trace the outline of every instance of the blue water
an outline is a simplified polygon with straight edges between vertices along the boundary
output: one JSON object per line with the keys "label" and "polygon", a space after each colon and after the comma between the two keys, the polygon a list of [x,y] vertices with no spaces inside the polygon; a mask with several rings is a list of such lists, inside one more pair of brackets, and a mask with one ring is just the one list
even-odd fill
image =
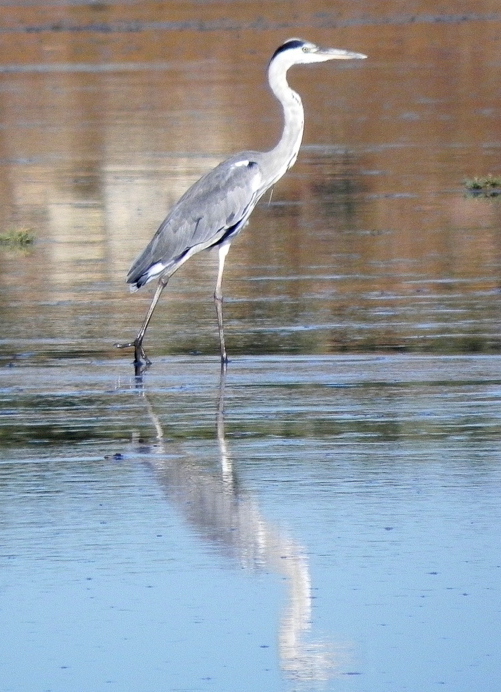
{"label": "blue water", "polygon": [[499,678],[501,471],[499,443],[501,359],[494,357],[425,358],[394,356],[368,357],[236,359],[230,366],[221,403],[216,359],[172,358],[156,363],[140,384],[132,378],[128,362],[55,361],[51,371],[30,365],[2,371],[3,405],[0,481],[1,601],[0,691],[5,692],[212,690],[223,692],[318,690],[358,692],[497,689]]}

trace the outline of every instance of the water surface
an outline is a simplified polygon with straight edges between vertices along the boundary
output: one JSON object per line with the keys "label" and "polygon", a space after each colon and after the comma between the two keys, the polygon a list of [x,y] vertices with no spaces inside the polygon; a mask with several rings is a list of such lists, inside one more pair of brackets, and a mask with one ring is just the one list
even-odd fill
{"label": "water surface", "polygon": [[[0,692],[160,691],[165,690],[378,692],[384,690],[498,690],[499,682],[500,550],[500,208],[498,200],[469,197],[462,183],[466,177],[500,172],[499,8],[491,2],[416,2],[403,11],[399,3],[315,3],[0,2],[0,233],[26,229],[36,236],[32,248],[0,247],[1,323],[0,368]],[[305,141],[296,165],[262,202],[229,254],[225,276],[227,344],[231,359],[225,383],[220,381],[213,295],[217,258],[209,252],[191,259],[171,281],[148,332],[146,347],[155,364],[141,379],[134,378],[130,354],[115,350],[112,343],[134,336],[152,295],[147,289],[131,297],[123,277],[172,204],[195,179],[235,150],[274,146],[282,121],[264,80],[267,60],[279,43],[293,35],[369,54],[368,61],[298,68],[289,74],[306,107]]]}
{"label": "water surface", "polygon": [[[16,368],[15,387],[4,378],[1,461],[2,527],[2,665],[4,690],[157,689],[326,689],[333,690],[434,689],[438,684],[465,691],[498,679],[500,469],[499,460],[501,366],[497,356],[442,357],[390,356],[236,359],[221,390],[215,359],[177,358],[163,360],[140,381],[124,376],[122,363],[76,361]],[[30,667],[19,666],[20,650],[30,661]]]}

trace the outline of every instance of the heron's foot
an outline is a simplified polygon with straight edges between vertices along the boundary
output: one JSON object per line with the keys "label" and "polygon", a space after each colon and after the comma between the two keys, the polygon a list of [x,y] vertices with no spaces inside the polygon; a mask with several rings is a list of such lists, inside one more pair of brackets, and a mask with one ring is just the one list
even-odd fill
{"label": "heron's foot", "polygon": [[115,343],[115,347],[122,349],[125,348],[134,348],[135,355],[134,364],[136,367],[142,366],[144,369],[152,364],[152,362],[146,354],[142,345],[142,339],[136,339],[132,342],[126,343]]}

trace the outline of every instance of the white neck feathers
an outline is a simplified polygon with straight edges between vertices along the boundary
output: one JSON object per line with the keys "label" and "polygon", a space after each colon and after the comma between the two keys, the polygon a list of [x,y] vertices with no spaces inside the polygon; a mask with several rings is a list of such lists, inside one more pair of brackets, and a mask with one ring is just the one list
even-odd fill
{"label": "white neck feathers", "polygon": [[304,111],[300,96],[287,84],[286,73],[293,63],[287,58],[287,54],[283,53],[277,56],[269,65],[268,76],[270,86],[274,94],[282,105],[284,117],[284,129],[280,140],[276,147],[266,154],[269,164],[269,174],[273,182],[279,179],[294,163],[298,154],[302,139],[304,127]]}

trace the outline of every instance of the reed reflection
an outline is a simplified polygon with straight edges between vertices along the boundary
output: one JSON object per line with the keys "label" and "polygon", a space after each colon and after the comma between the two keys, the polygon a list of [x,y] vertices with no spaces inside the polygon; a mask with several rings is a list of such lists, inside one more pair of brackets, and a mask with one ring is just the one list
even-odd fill
{"label": "reed reflection", "polygon": [[248,570],[270,572],[286,578],[287,588],[286,602],[278,628],[278,642],[281,670],[288,679],[300,682],[322,684],[339,674],[349,654],[348,648],[321,637],[312,637],[312,590],[310,570],[306,549],[281,527],[268,520],[263,514],[255,496],[241,486],[225,430],[225,400],[226,370],[222,367],[217,394],[214,453],[219,463],[213,471],[198,458],[186,444],[166,437],[162,422],[148,396],[147,388],[140,377],[137,382],[155,432],[154,441],[147,443],[136,439],[135,444],[139,454],[149,454],[148,461],[169,501],[175,504],[191,527],[213,550]]}

